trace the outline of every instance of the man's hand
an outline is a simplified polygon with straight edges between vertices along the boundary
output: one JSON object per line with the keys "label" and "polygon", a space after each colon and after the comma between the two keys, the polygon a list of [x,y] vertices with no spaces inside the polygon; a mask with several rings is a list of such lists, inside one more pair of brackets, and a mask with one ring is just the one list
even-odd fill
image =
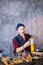
{"label": "man's hand", "polygon": [[30,41],[28,41],[23,45],[25,49],[27,47],[30,45]]}

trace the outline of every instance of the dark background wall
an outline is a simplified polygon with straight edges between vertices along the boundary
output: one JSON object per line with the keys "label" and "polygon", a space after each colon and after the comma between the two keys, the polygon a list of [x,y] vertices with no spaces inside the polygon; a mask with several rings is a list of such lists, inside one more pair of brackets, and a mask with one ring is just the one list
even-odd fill
{"label": "dark background wall", "polygon": [[34,38],[36,46],[41,47],[39,48],[43,48],[43,0],[0,0],[0,49],[3,49],[9,53],[8,49],[9,50],[11,51],[11,42],[12,38],[16,35],[17,31],[16,33],[16,26],[18,22],[19,22],[23,23],[26,27],[26,32],[34,36]]}

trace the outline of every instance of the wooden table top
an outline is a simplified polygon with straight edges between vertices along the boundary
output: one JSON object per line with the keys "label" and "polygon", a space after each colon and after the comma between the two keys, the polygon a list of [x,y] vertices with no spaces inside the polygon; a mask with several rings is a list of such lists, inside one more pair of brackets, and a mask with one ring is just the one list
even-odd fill
{"label": "wooden table top", "polygon": [[[28,62],[30,61],[31,63],[34,58],[34,60],[39,59],[43,57],[38,57],[40,56],[43,55],[43,52],[31,52],[31,54],[36,54],[36,56],[33,57],[32,58],[29,56]],[[13,61],[10,62],[16,64],[24,63],[28,61],[23,60],[22,58],[21,59],[15,59]],[[5,58],[3,59],[4,60]],[[38,56],[37,55],[38,55]],[[31,61],[30,60],[31,60]]]}

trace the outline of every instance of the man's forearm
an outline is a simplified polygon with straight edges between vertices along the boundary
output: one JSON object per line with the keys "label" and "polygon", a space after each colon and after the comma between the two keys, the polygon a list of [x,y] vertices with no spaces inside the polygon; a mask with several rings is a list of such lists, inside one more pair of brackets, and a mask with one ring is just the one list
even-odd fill
{"label": "man's forearm", "polygon": [[24,50],[24,49],[30,45],[28,40],[24,45],[16,49],[16,52],[20,52]]}
{"label": "man's forearm", "polygon": [[17,53],[23,51],[25,49],[24,45],[16,49],[16,51]]}

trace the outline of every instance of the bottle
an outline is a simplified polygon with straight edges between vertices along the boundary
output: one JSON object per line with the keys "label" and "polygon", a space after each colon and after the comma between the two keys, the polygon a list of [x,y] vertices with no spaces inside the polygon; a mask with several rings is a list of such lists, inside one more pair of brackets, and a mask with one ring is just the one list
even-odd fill
{"label": "bottle", "polygon": [[34,38],[32,36],[30,39],[30,44],[31,42],[30,47],[31,52],[34,52],[35,51],[34,42]]}

